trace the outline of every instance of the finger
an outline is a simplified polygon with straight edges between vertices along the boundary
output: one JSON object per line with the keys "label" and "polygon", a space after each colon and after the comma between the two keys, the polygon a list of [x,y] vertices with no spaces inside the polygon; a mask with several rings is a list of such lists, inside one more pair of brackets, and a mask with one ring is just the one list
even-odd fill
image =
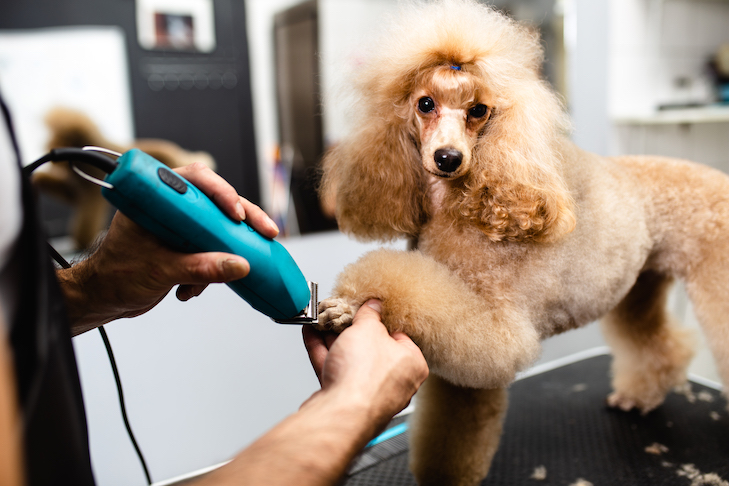
{"label": "finger", "polygon": [[405,334],[398,331],[391,334],[392,338],[401,345],[405,346],[412,349],[413,351],[417,351],[418,354],[422,354],[421,350],[413,340]]}
{"label": "finger", "polygon": [[166,268],[168,284],[205,285],[211,283],[220,283],[233,281],[243,278],[249,274],[250,264],[242,257],[230,254],[217,252],[206,252],[208,253],[177,254],[177,258],[170,260]]}
{"label": "finger", "polygon": [[310,361],[320,383],[321,385],[321,376],[323,368],[328,352],[328,348],[325,343],[324,333],[322,333],[314,329],[310,326],[303,326],[302,332],[305,345]]}
{"label": "finger", "polygon": [[368,326],[366,325],[378,327],[382,332],[386,333],[387,331],[381,319],[382,305],[380,301],[376,299],[370,299],[363,304],[354,316],[351,327]]}
{"label": "finger", "polygon": [[419,386],[429,375],[429,369],[425,358],[420,349],[412,339],[402,332],[394,332],[391,336],[397,343],[403,346],[409,351],[412,359],[411,362],[415,367],[417,375],[415,379]]}
{"label": "finger", "polygon": [[408,336],[404,333],[400,331],[396,331],[391,334],[391,336],[394,340],[403,344],[410,343],[415,344],[409,336]]}
{"label": "finger", "polygon": [[332,346],[339,335],[339,334],[332,332],[325,332],[324,335],[324,339],[327,349],[331,349]]}
{"label": "finger", "polygon": [[379,322],[381,322],[382,305],[380,301],[376,299],[370,299],[363,304],[360,308],[355,315],[353,319],[353,326],[356,321],[363,320],[373,320]]}
{"label": "finger", "polygon": [[201,163],[195,163],[176,170],[204,193],[229,216],[237,221],[245,221],[257,231],[263,235],[273,239],[279,232],[278,227],[261,208],[237,194],[236,190],[226,181],[208,167]]}
{"label": "finger", "polygon": [[275,223],[261,208],[242,197],[240,197],[239,203],[243,210],[243,218],[247,224],[248,224],[265,237],[273,238],[277,236],[279,232],[279,228]]}
{"label": "finger", "polygon": [[174,170],[198,188],[214,202],[223,212],[236,221],[242,221],[245,216],[245,212],[239,204],[240,197],[235,189],[230,184],[204,164],[200,162],[194,163]]}
{"label": "finger", "polygon": [[382,302],[377,299],[369,299],[369,300],[365,302],[364,306],[371,309],[378,314],[378,318],[382,313]]}
{"label": "finger", "polygon": [[176,295],[179,300],[184,302],[200,295],[208,285],[200,285],[179,285],[177,290]]}

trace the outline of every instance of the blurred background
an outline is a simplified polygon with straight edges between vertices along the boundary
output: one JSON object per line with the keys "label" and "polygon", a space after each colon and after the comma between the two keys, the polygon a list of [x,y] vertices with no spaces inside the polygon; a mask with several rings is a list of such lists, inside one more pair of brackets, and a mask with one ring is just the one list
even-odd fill
{"label": "blurred background", "polygon": [[[348,131],[352,106],[340,89],[345,75],[368,53],[366,45],[384,19],[397,10],[398,0],[13,0],[0,3],[0,89],[13,115],[25,163],[30,163],[54,145],[102,145],[122,151],[137,145],[172,166],[201,161],[214,168],[244,196],[263,207],[282,227],[282,240],[309,279],[320,282],[320,295],[327,296],[341,267],[378,245],[355,242],[337,232],[334,220],[323,212],[315,193],[320,155]],[[497,0],[490,3],[541,31],[546,53],[544,75],[564,98],[574,123],[573,138],[582,148],[605,155],[649,153],[688,158],[729,172],[729,0]],[[124,382],[130,418],[155,480],[163,480],[222,462],[297,407],[317,386],[296,328],[277,325],[255,312],[224,286],[214,286],[192,302],[181,304],[171,297],[145,316],[107,326]],[[90,332],[75,339],[87,406],[94,468],[99,485],[144,484],[144,478],[121,424],[111,372],[98,335]],[[95,190],[59,164],[37,175],[46,229],[61,252],[74,256],[104,231],[112,212]],[[547,341],[541,363],[604,344],[595,325]],[[697,326],[681,287],[671,297],[672,310],[689,326]],[[707,379],[719,380],[703,344],[691,370]]]}

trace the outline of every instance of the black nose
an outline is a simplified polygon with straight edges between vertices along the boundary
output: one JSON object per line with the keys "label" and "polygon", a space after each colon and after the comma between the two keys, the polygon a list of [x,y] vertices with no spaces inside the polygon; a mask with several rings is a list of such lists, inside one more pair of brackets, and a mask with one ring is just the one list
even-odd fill
{"label": "black nose", "polygon": [[451,148],[437,149],[434,155],[434,159],[437,167],[442,171],[450,173],[455,171],[460,165],[464,155],[458,150]]}

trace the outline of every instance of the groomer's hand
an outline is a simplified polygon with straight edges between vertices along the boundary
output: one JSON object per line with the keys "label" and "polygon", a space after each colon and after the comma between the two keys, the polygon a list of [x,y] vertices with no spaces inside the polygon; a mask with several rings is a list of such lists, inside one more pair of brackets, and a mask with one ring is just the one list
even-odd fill
{"label": "groomer's hand", "polygon": [[[217,252],[190,254],[173,251],[152,235],[117,211],[112,221],[109,231],[95,252],[87,259],[66,270],[58,270],[58,276],[66,298],[73,333],[78,334],[120,317],[133,317],[148,311],[164,298],[174,285],[179,284],[177,295],[180,300],[187,300],[200,294],[209,283],[233,281],[245,277],[250,269],[248,262],[240,256]],[[196,163],[174,170],[197,187],[228,215],[235,220],[244,220],[262,235],[272,238],[278,234],[278,228],[262,209],[238,195],[233,187],[203,164]]]}
{"label": "groomer's hand", "polygon": [[384,427],[391,417],[406,407],[412,397],[428,375],[428,367],[420,350],[410,338],[401,332],[389,333],[380,320],[381,304],[378,300],[370,300],[362,306],[355,316],[352,325],[339,334],[318,331],[309,326],[303,327],[304,339],[310,359],[321,385],[321,389],[312,399],[318,394],[327,394],[343,401],[351,400],[354,406],[366,407],[369,417],[373,418],[377,429]]}
{"label": "groomer's hand", "polygon": [[339,484],[353,458],[387,423],[394,414],[404,408],[428,374],[428,368],[418,347],[403,333],[389,334],[380,318],[380,302],[370,301],[356,313],[353,324],[338,335],[318,331],[309,326],[304,326],[304,340],[312,363],[322,386],[300,408],[260,437],[229,463],[200,479],[199,485],[241,484],[270,485],[298,485],[317,486]]}

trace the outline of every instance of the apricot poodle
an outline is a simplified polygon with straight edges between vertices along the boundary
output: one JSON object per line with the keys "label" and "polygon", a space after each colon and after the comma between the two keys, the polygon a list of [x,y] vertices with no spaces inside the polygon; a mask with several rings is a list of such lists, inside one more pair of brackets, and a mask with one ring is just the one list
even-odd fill
{"label": "apricot poodle", "polygon": [[384,325],[405,332],[421,347],[432,373],[419,392],[411,430],[410,467],[420,485],[474,485],[485,477],[497,447],[507,403],[507,387],[539,354],[541,340],[602,318],[604,333],[613,350],[613,393],[607,398],[610,406],[647,412],[661,404],[668,391],[686,380],[686,367],[693,355],[691,335],[677,327],[664,307],[671,281],[682,278],[713,351],[724,383],[729,383],[729,177],[715,170],[683,160],[647,156],[601,157],[581,150],[568,140],[569,123],[559,99],[540,75],[543,54],[538,34],[490,8],[471,0],[448,0],[410,6],[355,76],[360,116],[355,130],[325,156],[322,198],[334,201],[340,229],[360,239],[409,238],[413,251],[376,250],[343,270],[331,298],[319,305],[321,328],[342,330],[361,304],[369,298],[382,299]]}

